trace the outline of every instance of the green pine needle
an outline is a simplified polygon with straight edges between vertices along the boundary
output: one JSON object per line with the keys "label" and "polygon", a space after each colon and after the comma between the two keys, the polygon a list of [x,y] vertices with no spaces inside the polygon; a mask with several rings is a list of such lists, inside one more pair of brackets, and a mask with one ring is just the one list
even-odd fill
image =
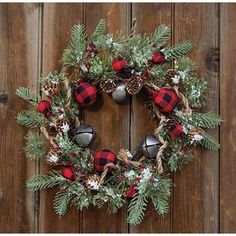
{"label": "green pine needle", "polygon": [[207,113],[200,113],[194,112],[188,119],[192,125],[196,125],[200,127],[207,128],[214,128],[220,125],[222,121],[221,117],[218,115],[214,113],[209,112]]}
{"label": "green pine needle", "polygon": [[166,60],[169,61],[179,58],[190,52],[192,48],[192,45],[190,41],[185,41],[187,42],[180,43],[173,46],[165,49],[164,51],[165,57],[166,55]]}
{"label": "green pine needle", "polygon": [[144,217],[145,213],[144,213],[146,209],[148,201],[147,200],[146,196],[143,194],[138,194],[136,195],[135,195],[129,205],[128,211],[129,213],[128,218],[127,220],[129,224],[131,224],[136,225],[140,223]]}
{"label": "green pine needle", "polygon": [[66,215],[65,214],[66,212],[69,204],[71,200],[73,197],[73,195],[68,192],[70,191],[65,191],[67,192],[57,192],[56,197],[55,195],[54,201],[53,203],[55,212],[60,216]]}
{"label": "green pine needle", "polygon": [[21,98],[29,102],[35,107],[37,107],[37,105],[40,99],[38,95],[37,95],[31,90],[27,88],[21,87],[16,90],[16,95],[17,95]]}
{"label": "green pine needle", "polygon": [[168,165],[170,169],[170,171],[175,172],[180,169],[187,164],[192,160],[192,155],[190,154],[182,154],[178,152],[172,152],[171,155],[168,160]]}
{"label": "green pine needle", "polygon": [[18,123],[19,123],[24,126],[31,128],[36,128],[41,126],[46,120],[44,116],[40,113],[39,112],[35,112],[27,110],[23,110],[18,114],[16,118]]}
{"label": "green pine needle", "polygon": [[26,155],[29,159],[38,160],[40,159],[45,155],[46,151],[44,140],[43,136],[33,132],[29,131],[25,137],[27,141],[26,143],[25,152]]}
{"label": "green pine needle", "polygon": [[152,198],[152,201],[156,210],[158,211],[158,213],[162,215],[163,214],[167,213],[168,209],[168,201],[171,194],[171,190],[170,192],[171,186],[171,179],[160,179],[159,187],[158,189]]}
{"label": "green pine needle", "polygon": [[203,136],[203,138],[200,143],[203,146],[213,151],[216,151],[220,149],[220,145],[217,140],[216,141],[213,137],[206,133],[205,133],[201,135]]}
{"label": "green pine needle", "polygon": [[70,45],[67,49],[66,48],[63,54],[63,61],[65,65],[69,65],[74,66],[78,65],[83,59],[83,55],[86,48],[87,40],[87,36],[85,28],[83,25],[75,25],[72,29]]}
{"label": "green pine needle", "polygon": [[194,71],[197,67],[196,63],[189,58],[188,57],[185,57],[181,58],[177,61],[176,66],[177,67],[179,71],[184,71],[188,72],[190,71]]}
{"label": "green pine needle", "polygon": [[99,39],[100,37],[104,35],[104,33],[106,26],[106,21],[103,19],[101,19],[98,24],[94,32],[91,37],[92,41],[96,43]]}
{"label": "green pine needle", "polygon": [[35,191],[47,188],[51,188],[57,185],[64,183],[67,180],[58,172],[59,171],[53,170],[46,175],[40,175],[31,177],[26,183],[26,186],[29,191]]}
{"label": "green pine needle", "polygon": [[157,28],[159,29],[156,29],[153,35],[154,41],[157,45],[158,47],[162,46],[169,40],[171,35],[171,31],[169,27],[164,25],[162,25]]}

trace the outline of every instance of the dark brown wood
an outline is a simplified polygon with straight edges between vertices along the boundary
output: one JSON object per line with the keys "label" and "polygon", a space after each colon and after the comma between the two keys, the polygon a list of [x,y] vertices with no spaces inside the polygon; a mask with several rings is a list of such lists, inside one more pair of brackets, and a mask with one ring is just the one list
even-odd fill
{"label": "dark brown wood", "polygon": [[[234,85],[236,86],[235,56],[236,46],[235,38],[236,32],[234,21],[236,14],[236,4],[200,4],[178,3],[174,4],[156,3],[97,3],[55,4],[48,3],[44,4],[0,4],[0,142],[0,232],[130,232],[134,233],[165,232],[236,232],[236,207],[235,200],[236,190],[234,176],[236,161],[235,113],[234,109],[235,99]],[[175,184],[169,213],[163,218],[156,214],[150,203],[145,220],[138,226],[128,226],[126,222],[127,216],[125,208],[116,215],[110,215],[106,212],[106,208],[100,210],[90,209],[80,213],[76,208],[71,208],[66,216],[59,219],[53,210],[53,201],[55,190],[42,191],[39,202],[38,195],[26,191],[25,184],[26,179],[38,172],[38,164],[25,159],[23,149],[25,142],[24,137],[27,130],[16,123],[15,118],[18,112],[29,107],[26,103],[18,98],[15,94],[15,89],[21,86],[29,87],[36,91],[38,88],[37,81],[41,73],[46,74],[60,69],[62,64],[61,59],[63,51],[68,44],[72,26],[77,23],[84,23],[88,29],[89,34],[93,31],[100,18],[106,18],[108,25],[107,32],[114,32],[121,29],[126,35],[130,30],[131,19],[137,18],[137,32],[152,32],[159,24],[166,24],[172,26],[173,42],[191,39],[193,43],[193,51],[189,56],[198,63],[200,69],[209,82],[209,93],[207,97],[207,106],[202,110],[216,112],[221,114],[224,120],[219,133],[217,129],[208,132],[216,138],[220,137],[221,144],[220,161],[218,153],[196,148],[195,157],[192,163],[176,174],[173,179]],[[144,99],[139,96],[135,96],[124,105],[118,105],[108,96],[103,94],[99,97],[97,105],[93,108],[86,109],[83,113],[83,118],[97,131],[97,138],[92,148],[96,150],[107,147],[116,153],[122,146],[134,150],[145,134],[153,132],[154,124],[150,120],[143,105]],[[40,173],[45,173],[48,167],[45,163],[41,163]]]}
{"label": "dark brown wood", "polygon": [[[219,153],[197,149],[195,153],[195,157],[192,163],[175,175],[174,179],[175,187],[173,193],[172,218],[173,232],[217,232],[219,225],[218,217],[219,213]],[[174,18],[175,22],[174,41],[177,42],[187,39],[191,40],[193,44],[193,50],[189,57],[196,61],[204,77],[208,80],[210,89],[207,98],[207,105],[204,110],[219,113],[219,85],[217,51],[219,46],[218,41],[218,4],[175,4],[175,11]],[[217,140],[218,136],[218,130],[209,131]]]}
{"label": "dark brown wood", "polygon": [[[171,16],[172,8],[171,4],[158,4],[152,3],[147,4],[145,3],[141,4],[137,3],[132,5],[132,17],[137,19],[137,32],[142,33],[152,33],[159,25],[163,24],[167,25],[171,28]],[[156,126],[155,122],[151,118],[147,113],[147,110],[144,106],[145,98],[140,95],[132,97],[131,125],[131,146],[133,151],[137,149],[137,145],[139,144],[146,134],[153,134]],[[158,215],[154,208],[152,203],[149,203],[146,216],[141,224],[137,226],[130,226],[130,232],[148,233],[149,232],[171,232],[171,216],[170,211],[163,217]]]}
{"label": "dark brown wood", "polygon": [[[42,73],[45,74],[61,69],[62,63],[61,59],[62,57],[63,51],[67,46],[69,42],[71,30],[74,24],[83,23],[83,4],[48,4],[44,4],[43,15],[43,40],[42,53],[43,57],[42,64]],[[48,190],[41,193],[40,210],[40,232],[80,232],[80,212],[74,207],[69,210],[67,215],[61,218],[56,215],[53,209],[53,201],[56,191]],[[41,172],[44,173],[48,168],[43,162]]]}
{"label": "dark brown wood", "polygon": [[[122,105],[118,105],[107,95],[102,94],[99,98],[95,107],[84,110],[84,120],[94,128],[97,134],[95,142],[92,147],[95,151],[105,148],[109,149],[116,153],[118,152],[120,148],[129,148],[129,122],[130,118],[129,113],[129,104]],[[90,35],[93,31],[98,21],[102,18],[106,19],[107,23],[107,30],[112,33],[118,30],[122,30],[124,34],[128,33],[129,25],[129,4],[112,4],[86,4],[85,8],[86,26]],[[101,209],[90,209],[83,212],[83,232],[118,232],[127,232],[128,229],[126,221],[126,210],[124,209],[120,211],[117,215],[110,215],[105,208]]]}
{"label": "dark brown wood", "polygon": [[21,110],[29,108],[26,103],[15,95],[16,89],[21,86],[28,87],[36,91],[38,74],[37,67],[40,61],[38,50],[38,43],[40,36],[39,15],[40,17],[40,5],[36,4],[0,4],[0,98],[0,159],[1,163],[0,168],[0,232],[13,232],[17,233],[24,232],[33,232],[37,226],[37,218],[36,205],[34,199],[34,194],[26,191],[25,183],[26,179],[35,174],[34,162],[26,160],[24,155],[23,148],[25,142],[24,135],[26,135],[27,129],[22,127],[16,123],[15,117]]}
{"label": "dark brown wood", "polygon": [[235,170],[236,162],[236,131],[236,115],[235,106],[236,94],[234,90],[236,83],[236,72],[235,68],[236,52],[236,29],[232,21],[236,16],[236,4],[221,4],[220,9],[220,57],[221,61],[220,68],[220,76],[221,80],[220,93],[220,112],[224,122],[221,127],[220,132],[221,147],[220,164],[220,232],[231,233],[236,233],[236,205],[235,201],[236,191]]}

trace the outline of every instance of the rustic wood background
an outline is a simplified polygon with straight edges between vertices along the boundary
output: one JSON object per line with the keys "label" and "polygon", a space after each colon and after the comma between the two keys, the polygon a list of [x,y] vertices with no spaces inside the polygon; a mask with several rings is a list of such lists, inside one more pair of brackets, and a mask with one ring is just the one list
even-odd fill
{"label": "rustic wood background", "polygon": [[[49,4],[0,4],[0,163],[0,232],[158,232],[236,232],[236,180],[235,176],[236,164],[236,116],[235,103],[236,95],[234,91],[236,84],[236,29],[235,25],[236,13],[236,4],[225,4],[211,3],[205,4],[175,3],[131,3],[105,3]],[[219,113],[225,121],[219,130],[210,131],[221,143],[222,147],[220,152],[213,152],[197,149],[194,162],[180,172],[172,176],[175,185],[171,199],[169,213],[164,217],[159,216],[149,207],[147,216],[139,226],[129,226],[126,222],[126,211],[122,210],[116,215],[108,215],[105,210],[90,209],[82,212],[73,209],[64,217],[59,219],[53,212],[52,203],[54,193],[50,191],[34,194],[27,192],[25,188],[25,180],[34,174],[44,172],[45,164],[26,160],[23,153],[24,139],[27,130],[16,124],[15,117],[18,112],[26,107],[26,103],[16,97],[15,90],[20,86],[26,86],[38,90],[37,81],[40,75],[60,68],[60,61],[63,50],[68,43],[71,27],[78,22],[86,25],[88,33],[92,32],[98,21],[102,17],[106,19],[108,24],[108,30],[114,32],[121,29],[125,34],[129,33],[132,19],[137,18],[137,32],[151,32],[160,24],[166,24],[171,26],[173,34],[171,44],[186,39],[192,39],[194,49],[190,56],[197,61],[206,78],[209,82],[210,88],[206,110]],[[134,97],[127,105],[121,106],[116,105],[109,97],[104,97],[100,102],[99,109],[90,109],[83,112],[84,119],[93,126],[99,135],[95,144],[95,148],[107,147],[117,152],[121,146],[134,148],[143,136],[153,130],[153,125],[150,121],[143,106],[142,98]]]}

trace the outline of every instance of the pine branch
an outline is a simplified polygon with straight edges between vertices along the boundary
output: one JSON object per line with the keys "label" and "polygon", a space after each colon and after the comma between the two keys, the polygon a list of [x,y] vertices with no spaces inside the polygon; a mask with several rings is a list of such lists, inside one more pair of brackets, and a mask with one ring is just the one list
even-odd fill
{"label": "pine branch", "polygon": [[63,73],[58,73],[56,70],[54,74],[50,73],[46,75],[41,77],[40,80],[42,83],[51,82],[57,84],[63,81],[64,79]]}
{"label": "pine branch", "polygon": [[56,197],[55,195],[54,201],[53,203],[55,212],[60,216],[66,215],[65,214],[66,212],[69,204],[72,198],[74,197],[72,193],[71,195],[69,191],[65,191],[67,192],[57,192]]}
{"label": "pine branch", "polygon": [[169,27],[164,25],[160,25],[162,26],[159,26],[157,30],[156,29],[153,35],[153,39],[154,41],[157,45],[159,47],[163,46],[169,39],[171,35],[171,31]]}
{"label": "pine branch", "polygon": [[40,99],[38,95],[37,95],[31,90],[27,88],[21,87],[16,90],[16,95],[25,100],[26,101],[30,102],[34,107],[37,107],[37,105]]}
{"label": "pine branch", "polygon": [[168,165],[170,169],[170,171],[175,172],[179,169],[180,169],[185,165],[189,163],[192,159],[192,155],[188,154],[182,154],[177,151],[173,151],[171,154],[171,155],[168,160]]}
{"label": "pine branch", "polygon": [[41,126],[44,122],[45,124],[46,120],[44,116],[40,113],[38,112],[34,112],[27,110],[23,110],[18,114],[16,118],[18,123],[19,123],[24,126],[31,128],[35,128]]}
{"label": "pine branch", "polygon": [[82,61],[84,52],[86,48],[87,36],[85,28],[83,25],[75,25],[72,29],[70,45],[67,49],[66,48],[63,54],[63,61],[65,65],[77,66],[75,65],[77,65]]}
{"label": "pine branch", "polygon": [[184,72],[184,71],[186,72],[193,71],[197,68],[196,63],[189,58],[188,57],[185,57],[181,58],[181,59],[177,61],[176,66],[180,72],[181,71]]}
{"label": "pine branch", "polygon": [[148,203],[146,196],[143,194],[138,194],[136,195],[135,195],[129,205],[128,210],[129,214],[127,220],[129,224],[133,224],[135,225],[139,224],[142,220],[144,216],[144,210],[145,212],[147,205],[147,201]]}
{"label": "pine branch", "polygon": [[191,42],[186,41],[186,42],[181,43],[165,49],[164,52],[165,56],[167,61],[170,61],[174,59],[180,58],[186,54],[191,51],[192,47],[192,46]]}
{"label": "pine branch", "polygon": [[46,175],[40,175],[31,177],[26,183],[26,186],[29,191],[35,191],[47,188],[51,188],[57,185],[64,183],[66,180],[58,171],[54,170],[52,170]]}
{"label": "pine branch", "polygon": [[157,210],[159,214],[163,214],[167,212],[168,210],[168,200],[171,193],[170,191],[171,185],[171,180],[169,179],[160,179],[159,187],[157,191],[156,190],[156,195],[152,197],[152,201],[156,210]]}
{"label": "pine branch", "polygon": [[198,78],[190,76],[187,76],[182,82],[184,86],[186,91],[187,97],[191,106],[194,107],[200,107],[205,104],[205,92],[206,92],[208,88],[208,84],[206,80],[203,78]]}
{"label": "pine branch", "polygon": [[99,39],[101,37],[105,34],[104,33],[106,25],[106,21],[103,19],[101,19],[98,24],[94,32],[91,37],[92,41],[96,44],[96,43]]}
{"label": "pine branch", "polygon": [[44,145],[44,140],[43,136],[33,132],[29,131],[27,134],[26,139],[27,140],[25,150],[26,156],[30,159],[38,160],[42,158],[45,154],[46,152],[45,143]]}
{"label": "pine branch", "polygon": [[211,136],[206,133],[205,133],[201,135],[203,136],[203,138],[200,143],[203,146],[213,151],[216,151],[220,149],[220,145],[217,140],[216,140]]}
{"label": "pine branch", "polygon": [[220,125],[222,121],[221,117],[218,115],[217,114],[208,112],[209,113],[200,113],[194,112],[188,119],[192,125],[194,125],[205,128],[214,128]]}

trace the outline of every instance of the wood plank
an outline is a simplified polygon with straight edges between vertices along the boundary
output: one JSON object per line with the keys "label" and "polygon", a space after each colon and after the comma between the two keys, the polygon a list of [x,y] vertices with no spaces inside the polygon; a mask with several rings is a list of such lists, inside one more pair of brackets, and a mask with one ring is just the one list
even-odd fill
{"label": "wood plank", "polygon": [[28,129],[22,127],[16,123],[15,117],[21,110],[29,108],[26,103],[15,95],[16,89],[21,86],[28,87],[34,90],[37,88],[38,66],[39,62],[38,44],[40,37],[40,27],[39,23],[40,11],[40,4],[0,4],[0,84],[0,159],[1,163],[0,170],[0,232],[11,233],[35,232],[37,225],[37,210],[34,201],[35,194],[27,192],[25,185],[26,179],[35,174],[35,163],[31,161],[27,161],[24,154],[23,149],[25,142],[24,137]]}
{"label": "wood plank", "polygon": [[235,157],[236,155],[236,149],[235,145],[236,141],[236,112],[234,108],[235,106],[236,94],[234,90],[234,84],[236,87],[236,72],[235,68],[236,52],[236,28],[233,22],[236,16],[236,4],[220,4],[220,30],[221,28],[220,37],[220,76],[221,80],[220,95],[220,112],[224,122],[221,127],[220,132],[221,147],[220,174],[220,232],[229,233],[235,233],[236,229],[236,205],[235,201],[236,189],[235,171],[236,161]]}
{"label": "wood plank", "polygon": [[[219,153],[198,149],[195,151],[195,157],[194,161],[180,172],[175,175],[174,182],[176,186],[173,192],[174,196],[172,216],[173,232],[217,232],[219,225],[218,217],[219,213]],[[187,39],[192,40],[193,48],[190,58],[196,61],[203,75],[209,81],[209,93],[207,96],[207,106],[202,110],[219,113],[219,83],[218,58],[217,53],[219,49],[218,40],[218,4],[175,4],[175,43]],[[208,132],[217,139],[218,137],[218,130],[216,129]]]}
{"label": "wood plank", "polygon": [[[85,110],[84,115],[85,121],[93,127],[97,134],[95,142],[92,147],[94,151],[106,148],[116,152],[122,147],[129,148],[129,105],[118,105],[107,95],[102,94],[99,98],[96,106]],[[125,33],[127,33],[129,25],[129,4],[120,4],[111,3],[107,4],[86,4],[85,8],[86,26],[90,35],[101,17],[107,20],[107,32],[116,32],[117,30],[121,30]],[[83,212],[83,232],[97,232],[95,233],[101,232],[105,233],[110,232],[127,232],[126,215],[126,210],[124,209],[115,215],[109,215],[105,208],[99,210],[94,208]]]}
{"label": "wood plank", "polygon": [[[171,27],[171,4],[167,4],[151,3],[148,4],[144,3],[135,3],[132,7],[132,17],[137,19],[137,32],[146,33],[150,33],[154,31],[159,25],[163,24],[167,25]],[[152,134],[154,131],[156,126],[147,113],[147,110],[144,106],[145,99],[138,95],[132,98],[131,126],[131,146],[133,151],[137,149],[137,146],[146,134]],[[171,216],[170,212],[163,217],[158,215],[153,207],[152,203],[150,203],[147,210],[146,216],[141,224],[137,226],[130,226],[130,232],[148,233],[159,232],[171,232]]]}
{"label": "wood plank", "polygon": [[[50,72],[54,72],[56,70],[60,70],[62,63],[61,59],[63,51],[67,46],[69,42],[71,30],[74,24],[83,23],[83,4],[48,4],[44,4],[43,25],[43,50],[42,73],[46,74]],[[56,192],[50,189],[45,191],[41,194],[40,215],[40,232],[80,232],[80,214],[78,210],[74,207],[69,209],[67,214],[63,217],[59,218],[54,212],[52,203]],[[42,164],[41,172],[45,172],[48,168],[45,163]]]}

